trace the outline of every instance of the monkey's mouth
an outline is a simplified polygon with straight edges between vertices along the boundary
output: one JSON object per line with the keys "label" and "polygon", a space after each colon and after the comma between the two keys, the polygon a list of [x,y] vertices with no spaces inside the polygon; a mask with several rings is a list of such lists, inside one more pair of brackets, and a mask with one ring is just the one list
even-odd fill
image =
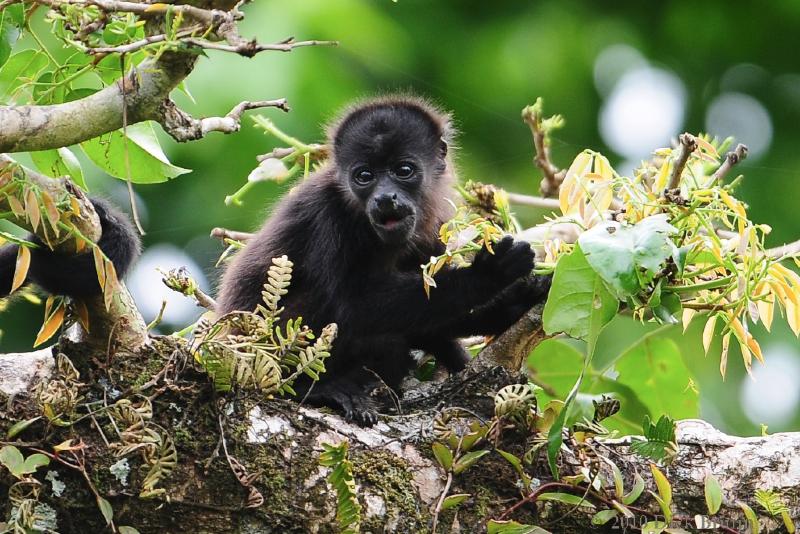
{"label": "monkey's mouth", "polygon": [[373,226],[381,238],[386,241],[392,241],[401,240],[412,233],[415,222],[413,210],[393,210],[389,212],[382,212],[376,213],[371,217]]}

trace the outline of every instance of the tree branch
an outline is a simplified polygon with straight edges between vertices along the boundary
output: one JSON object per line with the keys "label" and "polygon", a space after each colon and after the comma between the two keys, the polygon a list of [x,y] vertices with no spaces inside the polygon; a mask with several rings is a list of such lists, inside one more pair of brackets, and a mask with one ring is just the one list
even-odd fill
{"label": "tree branch", "polygon": [[196,38],[189,38],[182,40],[187,44],[205,49],[210,49],[234,53],[247,57],[252,57],[262,51],[276,51],[289,52],[298,47],[315,46],[335,46],[339,43],[335,41],[320,41],[318,40],[294,41],[292,37],[278,43],[270,44],[259,44],[255,39],[251,40],[246,40],[235,35],[229,34],[220,33],[225,37],[229,44]]}
{"label": "tree branch", "polygon": [[541,104],[539,99],[536,104],[524,108],[522,112],[523,121],[529,126],[532,135],[535,151],[534,164],[542,170],[543,176],[540,186],[540,193],[545,197],[552,197],[557,196],[559,188],[565,177],[565,171],[559,169],[552,162],[550,158],[550,153],[545,130],[542,123]]}
{"label": "tree branch", "polygon": [[244,242],[251,238],[254,234],[250,233],[230,230],[223,228],[217,227],[212,230],[210,236],[221,240],[232,239],[230,240],[240,241]]}
{"label": "tree branch", "polygon": [[171,91],[192,71],[196,57],[188,54],[164,53],[159,59],[146,61],[131,70],[124,82],[125,92],[121,80],[85,98],[61,104],[45,106],[30,105],[20,106],[0,106],[0,152],[13,152],[47,150],[76,144],[123,127],[123,108],[126,108],[128,125],[157,118],[161,103],[166,99]]}
{"label": "tree branch", "polygon": [[697,143],[694,137],[688,133],[684,133],[679,136],[679,153],[677,158],[674,163],[667,187],[670,190],[679,188],[681,176],[690,155],[697,147]]}
{"label": "tree branch", "polygon": [[290,111],[286,99],[282,99],[252,102],[248,101],[242,102],[235,107],[225,117],[212,117],[196,119],[178,108],[172,100],[168,99],[161,104],[161,117],[158,119],[165,131],[177,141],[182,142],[200,139],[210,132],[216,131],[227,134],[237,132],[240,128],[241,115],[247,110],[269,107],[275,107],[285,112]]}
{"label": "tree branch", "polygon": [[558,199],[537,197],[528,195],[510,192],[507,192],[508,198],[509,201],[514,204],[538,208],[558,210],[561,208]]}
{"label": "tree branch", "polygon": [[780,260],[792,257],[796,257],[800,256],[800,240],[799,240],[777,247],[766,250],[766,255],[772,259]]}
{"label": "tree branch", "polygon": [[731,169],[735,165],[743,160],[747,157],[748,151],[747,147],[743,144],[738,144],[734,150],[727,153],[724,161],[717,170],[713,173],[713,183],[717,183],[723,179]]}

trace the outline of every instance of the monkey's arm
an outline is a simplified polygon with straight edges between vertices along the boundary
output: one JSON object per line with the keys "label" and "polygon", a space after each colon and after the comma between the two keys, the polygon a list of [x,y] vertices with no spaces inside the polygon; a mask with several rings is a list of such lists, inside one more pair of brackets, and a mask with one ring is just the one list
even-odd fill
{"label": "monkey's arm", "polygon": [[[527,242],[515,242],[511,237],[507,237],[495,245],[494,255],[485,250],[481,250],[470,267],[442,272],[435,277],[437,287],[430,292],[429,299],[422,290],[419,274],[410,272],[395,273],[386,279],[366,282],[365,288],[347,322],[364,334],[407,332],[438,334],[441,330],[453,324],[454,320],[463,315],[465,310],[476,308],[494,298],[498,293],[518,279],[528,274],[533,269],[533,252]],[[392,307],[391,313],[387,313],[387,307]]]}
{"label": "monkey's arm", "polygon": [[[47,245],[34,235],[27,238],[40,246],[31,250],[31,262],[27,278],[51,294],[82,298],[97,295],[101,290],[94,265],[92,252],[85,252],[77,255],[60,253],[50,250]],[[91,198],[101,223],[102,233],[98,244],[101,249],[112,262],[120,279],[124,276],[140,251],[140,242],[135,229],[127,217],[106,200],[95,198]],[[8,296],[16,263],[17,245],[0,248],[0,297]]]}

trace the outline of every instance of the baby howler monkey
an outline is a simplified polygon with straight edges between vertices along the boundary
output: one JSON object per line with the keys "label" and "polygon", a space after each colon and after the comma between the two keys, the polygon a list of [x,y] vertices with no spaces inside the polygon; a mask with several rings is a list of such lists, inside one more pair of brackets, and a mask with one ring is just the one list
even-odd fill
{"label": "baby howler monkey", "polygon": [[506,236],[489,251],[480,250],[468,268],[443,270],[435,276],[436,287],[426,297],[419,266],[445,250],[438,238],[438,229],[454,214],[448,199],[458,198],[453,186],[455,175],[449,152],[453,134],[449,117],[423,100],[404,96],[372,99],[349,108],[328,130],[332,156],[330,161],[285,196],[260,230],[226,268],[218,296],[218,312],[253,311],[261,299],[262,286],[272,258],[286,254],[294,263],[292,284],[282,301],[285,318],[300,316],[315,331],[331,322],[338,323],[338,336],[320,382],[297,390],[312,403],[341,408],[347,417],[367,426],[377,422],[377,413],[369,392],[382,382],[395,389],[413,366],[412,348],[427,351],[452,372],[463,369],[469,357],[456,338],[472,335],[501,333],[546,294],[547,282],[531,276],[535,256],[529,244]]}

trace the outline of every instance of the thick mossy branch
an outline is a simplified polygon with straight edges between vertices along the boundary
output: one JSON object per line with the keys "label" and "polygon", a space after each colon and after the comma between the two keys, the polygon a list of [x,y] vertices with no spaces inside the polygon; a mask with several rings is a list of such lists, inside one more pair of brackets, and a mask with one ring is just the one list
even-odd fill
{"label": "thick mossy branch", "polygon": [[147,60],[131,70],[129,74],[106,88],[82,99],[55,105],[43,106],[30,105],[18,106],[0,106],[0,152],[16,152],[54,149],[79,143],[121,128],[125,119],[128,125],[147,120],[156,120],[160,118],[161,105],[171,92],[192,70],[197,56],[189,54],[164,53],[158,60]]}

